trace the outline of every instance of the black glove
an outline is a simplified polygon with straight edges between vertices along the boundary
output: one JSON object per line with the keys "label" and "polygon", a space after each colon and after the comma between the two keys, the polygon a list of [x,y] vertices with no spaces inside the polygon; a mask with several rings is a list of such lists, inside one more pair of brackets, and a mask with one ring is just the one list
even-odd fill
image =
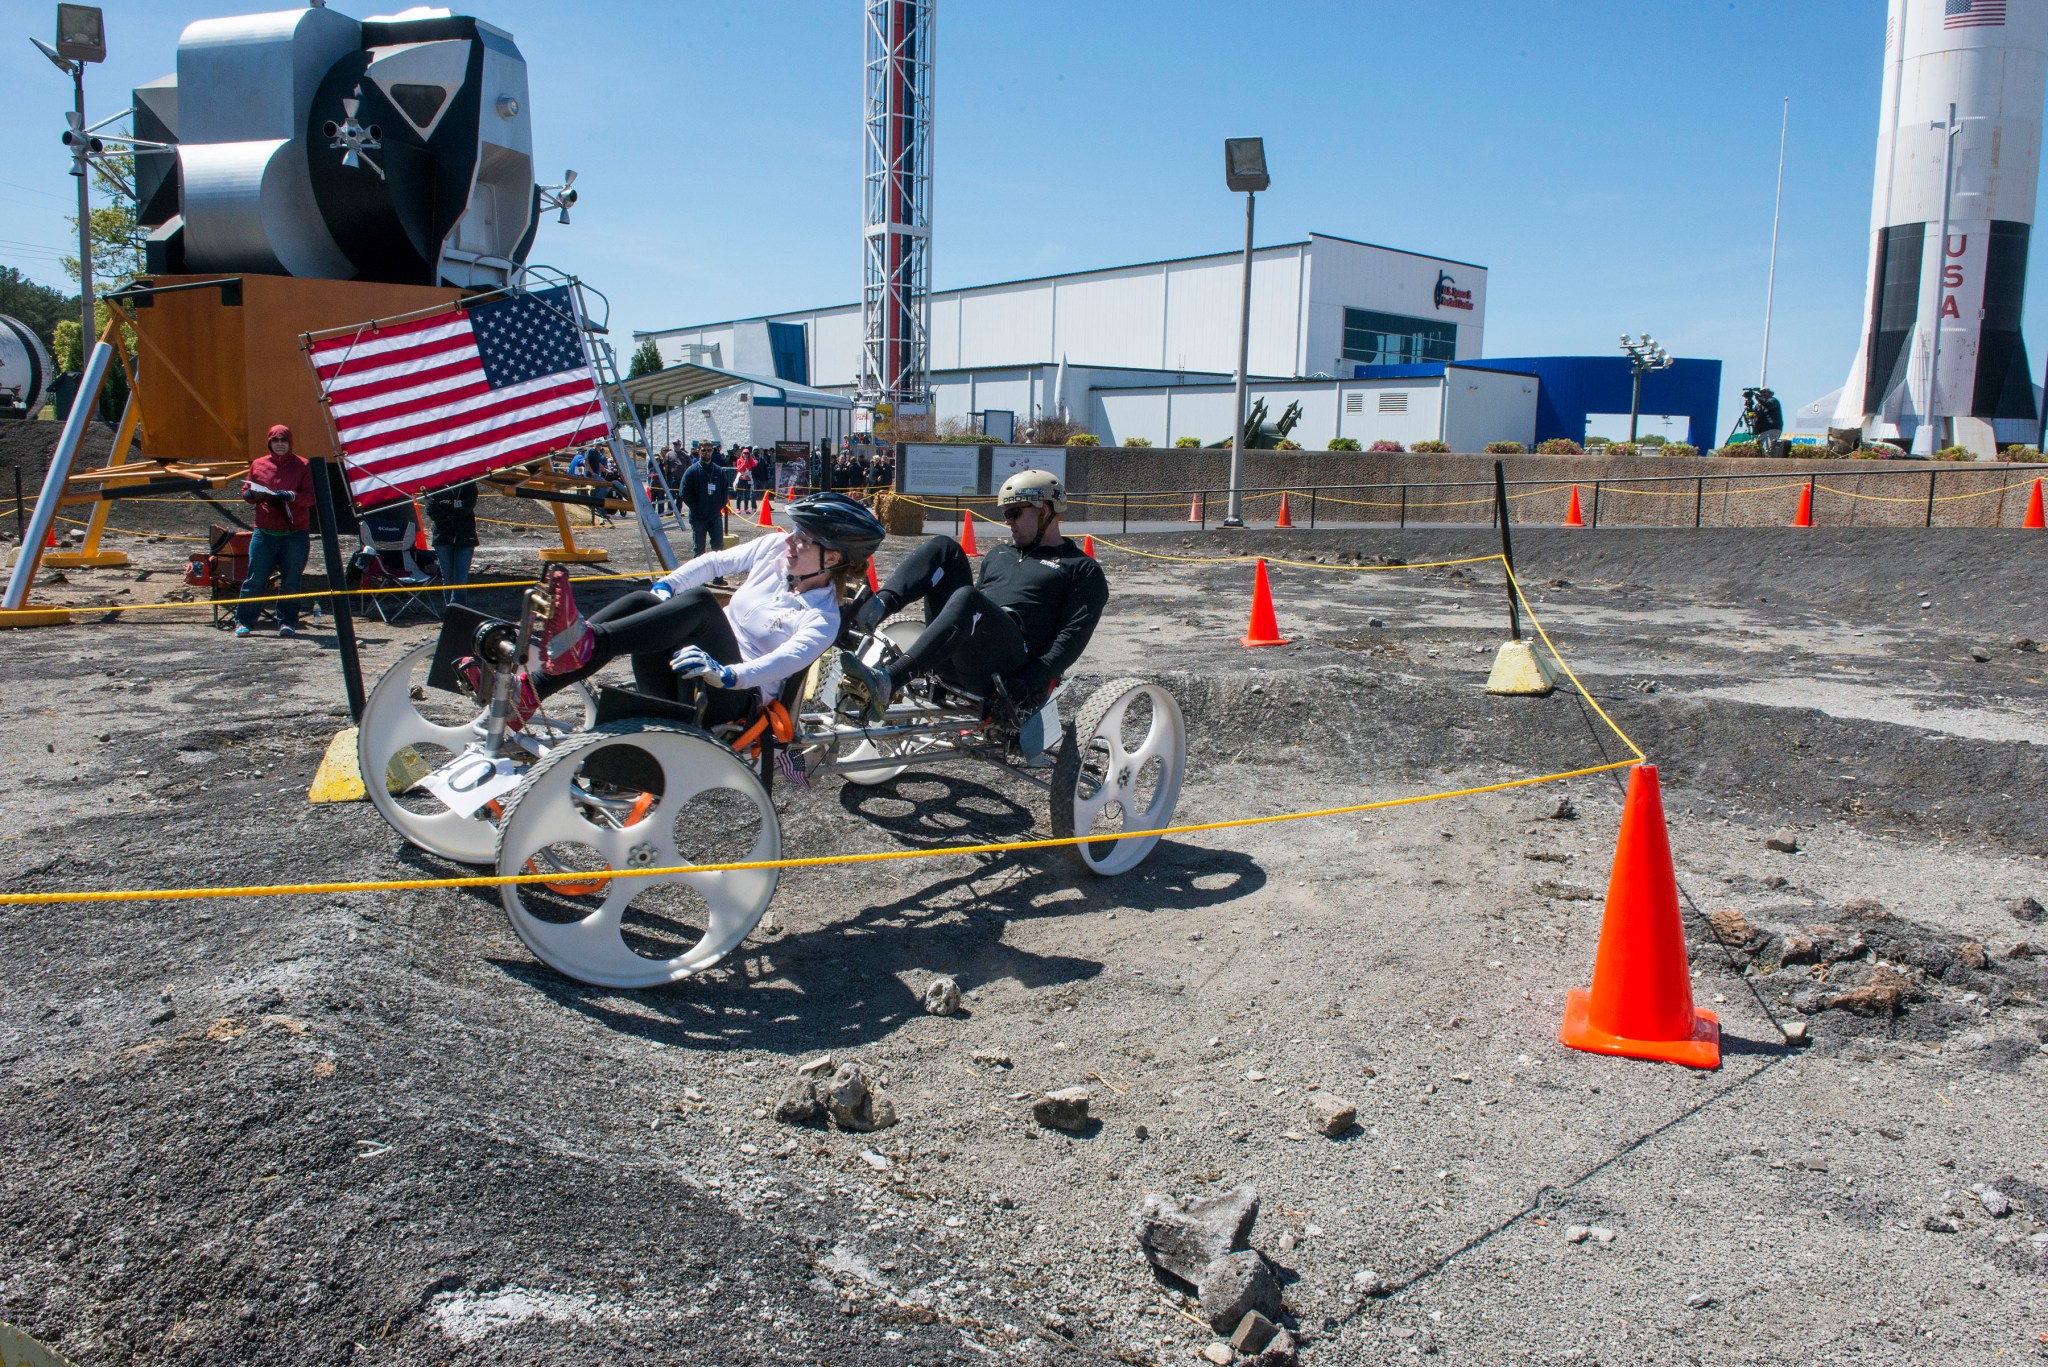
{"label": "black glove", "polygon": [[1004,678],[1004,687],[1012,701],[1020,705],[1036,703],[1044,697],[1052,682],[1050,671],[1040,662],[1034,662]]}
{"label": "black glove", "polygon": [[857,629],[864,633],[870,634],[896,610],[885,591],[869,597],[856,612],[855,623]]}

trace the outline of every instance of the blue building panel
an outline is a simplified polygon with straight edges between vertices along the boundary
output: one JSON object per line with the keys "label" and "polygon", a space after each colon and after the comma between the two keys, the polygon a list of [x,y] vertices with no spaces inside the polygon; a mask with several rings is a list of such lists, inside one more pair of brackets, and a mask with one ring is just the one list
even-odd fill
{"label": "blue building panel", "polygon": [[[1589,415],[1631,412],[1632,370],[1627,357],[1617,355],[1471,359],[1457,364],[1467,367],[1532,374],[1540,379],[1536,420],[1536,441],[1562,436],[1584,444]],[[1682,415],[1688,419],[1688,442],[1704,452],[1715,448],[1722,362],[1704,359],[1675,359],[1668,368],[1643,374],[1640,413]]]}

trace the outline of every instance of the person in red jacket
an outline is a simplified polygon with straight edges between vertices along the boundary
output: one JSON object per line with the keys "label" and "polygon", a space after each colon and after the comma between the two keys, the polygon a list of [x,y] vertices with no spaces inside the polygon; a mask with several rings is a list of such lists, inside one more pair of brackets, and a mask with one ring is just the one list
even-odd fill
{"label": "person in red jacket", "polygon": [[[281,594],[297,594],[309,555],[314,498],[310,463],[294,452],[290,427],[280,424],[269,429],[266,454],[253,461],[244,485],[244,498],[254,506],[255,529],[249,543],[249,573],[240,590],[244,599],[265,594],[272,573],[279,575]],[[287,600],[275,604],[280,637],[295,637],[299,620],[299,601]],[[250,636],[261,607],[245,601],[237,608],[235,636]]]}

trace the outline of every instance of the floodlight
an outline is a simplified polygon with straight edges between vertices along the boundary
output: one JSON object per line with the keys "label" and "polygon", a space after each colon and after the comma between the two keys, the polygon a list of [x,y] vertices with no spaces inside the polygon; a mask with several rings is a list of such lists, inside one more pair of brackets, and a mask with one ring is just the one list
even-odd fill
{"label": "floodlight", "polygon": [[1233,192],[1261,192],[1268,188],[1270,181],[1266,164],[1262,138],[1234,138],[1225,140],[1226,168],[1226,187]]}
{"label": "floodlight", "polygon": [[61,3],[57,5],[57,50],[63,57],[81,62],[96,63],[104,61],[106,54],[103,12],[98,6]]}
{"label": "floodlight", "polygon": [[50,62],[67,75],[73,75],[75,67],[74,63],[62,56],[57,50],[41,40],[32,36],[28,39]]}

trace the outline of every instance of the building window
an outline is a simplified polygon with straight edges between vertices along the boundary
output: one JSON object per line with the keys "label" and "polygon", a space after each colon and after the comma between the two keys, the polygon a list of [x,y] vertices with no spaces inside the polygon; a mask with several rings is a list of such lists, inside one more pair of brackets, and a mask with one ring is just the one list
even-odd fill
{"label": "building window", "polygon": [[1378,397],[1378,412],[1383,413],[1407,413],[1409,395],[1405,392],[1381,392]]}
{"label": "building window", "polygon": [[1344,411],[1348,415],[1358,415],[1363,413],[1363,393],[1354,391],[1346,394]]}
{"label": "building window", "polygon": [[1456,360],[1456,328],[1455,324],[1346,307],[1344,315],[1343,359],[1368,364],[1403,364]]}

